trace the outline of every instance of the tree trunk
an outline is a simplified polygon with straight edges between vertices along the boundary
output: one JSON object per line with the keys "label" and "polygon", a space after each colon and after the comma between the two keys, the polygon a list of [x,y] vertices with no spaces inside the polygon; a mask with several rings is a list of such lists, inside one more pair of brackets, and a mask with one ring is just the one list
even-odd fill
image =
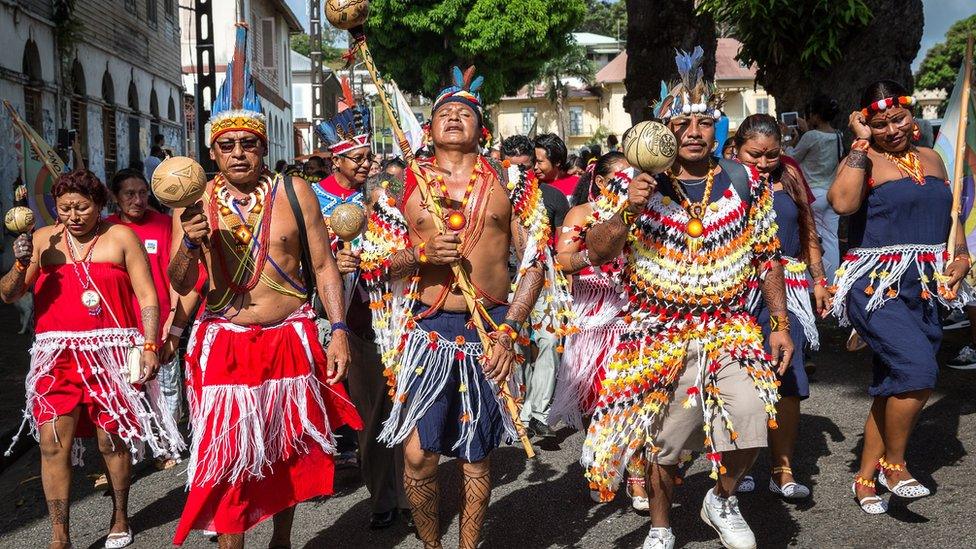
{"label": "tree trunk", "polygon": [[634,124],[652,117],[651,105],[659,99],[661,81],[672,82],[678,78],[675,62],[675,48],[690,52],[699,45],[705,51],[704,72],[707,80],[714,79],[715,63],[715,54],[717,43],[715,24],[710,16],[698,16],[695,12],[695,2],[691,0],[627,0],[628,25],[626,50],[628,55],[625,84],[628,91],[623,103]]}
{"label": "tree trunk", "polygon": [[799,111],[802,115],[808,102],[818,94],[825,94],[837,100],[841,112],[833,122],[835,127],[845,130],[850,112],[858,109],[862,91],[873,82],[883,79],[889,79],[901,83],[911,93],[914,87],[911,64],[919,49],[924,20],[923,15],[922,0],[866,0],[874,15],[866,28],[859,29],[841,38],[842,58],[826,69],[815,69],[807,73],[798,59],[798,55],[789,57],[780,63],[770,64],[757,80],[775,99],[777,112]]}
{"label": "tree trunk", "polygon": [[565,143],[566,139],[566,130],[564,118],[564,96],[562,84],[560,83],[556,90],[556,103],[557,131],[558,135]]}

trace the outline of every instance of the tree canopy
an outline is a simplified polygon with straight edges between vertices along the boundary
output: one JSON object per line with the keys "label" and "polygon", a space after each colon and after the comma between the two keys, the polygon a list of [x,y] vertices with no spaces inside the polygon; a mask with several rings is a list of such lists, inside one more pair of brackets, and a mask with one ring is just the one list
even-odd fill
{"label": "tree canopy", "polygon": [[922,89],[933,89],[944,88],[951,95],[955,80],[962,64],[967,42],[967,36],[970,31],[976,33],[976,14],[952,24],[946,35],[946,39],[934,45],[927,51],[916,75],[916,87]]}
{"label": "tree canopy", "polygon": [[542,66],[537,82],[545,87],[545,92],[547,99],[555,104],[557,113],[557,126],[560,137],[566,138],[565,118],[563,112],[565,101],[570,92],[569,85],[564,79],[574,78],[582,81],[588,85],[595,79],[595,68],[592,62],[587,57],[586,47],[573,43],[564,53],[549,60]]}
{"label": "tree canopy", "polygon": [[478,73],[486,78],[481,93],[484,103],[489,104],[537,78],[545,61],[561,54],[569,47],[568,35],[585,12],[585,0],[437,0],[372,0],[366,30],[369,44],[379,69],[394,79],[403,90],[428,96],[434,96],[448,80],[450,66],[476,65]]}
{"label": "tree canopy", "polygon": [[814,95],[825,93],[837,99],[843,111],[857,108],[861,90],[874,81],[887,78],[899,81],[912,90],[911,64],[919,48],[923,21],[922,0],[850,0],[839,2],[816,0],[703,0],[697,5],[700,13],[713,16],[717,22],[730,26],[732,34],[743,44],[738,60],[757,65],[757,82],[775,97],[778,111],[801,110]]}
{"label": "tree canopy", "polygon": [[[341,59],[344,50],[331,45],[335,37],[327,33],[328,25],[323,25],[323,63],[330,63]],[[292,50],[307,57],[311,57],[310,53],[311,49],[309,35],[304,33],[295,34],[290,37],[290,46]]]}
{"label": "tree canopy", "polygon": [[586,12],[582,20],[572,29],[576,32],[588,32],[601,35],[615,37],[621,40],[627,40],[627,6],[625,0],[585,0]]}

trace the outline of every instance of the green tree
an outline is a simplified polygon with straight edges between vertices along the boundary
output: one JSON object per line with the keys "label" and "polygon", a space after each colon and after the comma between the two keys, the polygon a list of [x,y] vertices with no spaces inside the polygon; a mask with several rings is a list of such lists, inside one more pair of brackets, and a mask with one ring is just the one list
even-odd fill
{"label": "green tree", "polygon": [[[342,58],[344,50],[331,45],[334,41],[334,37],[323,32],[323,63],[332,63]],[[311,57],[310,38],[308,34],[301,33],[290,36],[290,46],[292,50],[307,57]]]}
{"label": "green tree", "polygon": [[574,29],[575,32],[588,32],[608,36],[615,37],[619,40],[627,40],[627,6],[625,0],[586,0],[586,12],[583,18]]}
{"label": "green tree", "polygon": [[542,67],[538,80],[530,87],[534,89],[538,83],[545,87],[546,98],[555,104],[557,119],[557,130],[560,137],[566,139],[566,122],[564,114],[565,106],[565,101],[569,95],[570,88],[566,80],[572,78],[582,80],[586,85],[590,85],[595,77],[595,68],[593,64],[586,56],[586,48],[573,42],[564,53],[547,61]]}
{"label": "green tree", "polygon": [[568,34],[585,12],[585,0],[425,0],[372,0],[366,28],[369,44],[379,69],[393,78],[404,91],[430,96],[435,95],[448,80],[450,66],[476,65],[478,73],[486,78],[481,93],[484,103],[490,104],[535,79],[546,60],[561,54],[569,47]]}
{"label": "green tree", "polygon": [[885,78],[898,80],[912,90],[911,62],[919,48],[923,22],[922,0],[850,0],[839,2],[825,2],[821,0],[702,0],[698,7],[701,13],[710,15],[719,23],[732,26],[735,37],[743,43],[738,60],[758,65],[757,82],[775,97],[778,111],[801,110],[814,95],[825,93],[837,99],[843,112],[835,122],[841,123],[858,104],[861,90],[874,81]]}
{"label": "green tree", "polygon": [[919,72],[915,75],[917,88],[924,89],[933,89],[944,88],[951,95],[957,75],[962,65],[966,47],[968,32],[976,32],[976,14],[953,24],[947,32],[945,41],[937,43],[928,50],[919,68]]}

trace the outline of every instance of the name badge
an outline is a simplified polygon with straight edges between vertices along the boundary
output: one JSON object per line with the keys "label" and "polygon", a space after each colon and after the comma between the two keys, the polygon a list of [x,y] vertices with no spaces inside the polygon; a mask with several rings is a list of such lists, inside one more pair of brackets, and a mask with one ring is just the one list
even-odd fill
{"label": "name badge", "polygon": [[148,254],[158,254],[158,240],[146,240],[144,244],[145,244],[145,248]]}

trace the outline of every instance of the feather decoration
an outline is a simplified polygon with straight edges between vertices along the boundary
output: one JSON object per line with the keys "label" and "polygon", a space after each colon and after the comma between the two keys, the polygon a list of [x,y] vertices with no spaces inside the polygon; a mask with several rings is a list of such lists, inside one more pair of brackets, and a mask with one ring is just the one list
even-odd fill
{"label": "feather decoration", "polygon": [[463,74],[463,81],[462,90],[470,90],[470,87],[475,70],[475,67],[472,65],[465,70]]}
{"label": "feather decoration", "polygon": [[470,86],[469,91],[473,94],[477,92],[480,89],[484,82],[484,76],[477,76],[473,81]]}
{"label": "feather decoration", "polygon": [[464,76],[461,70],[458,66],[454,66],[452,69],[453,86],[458,88],[463,89],[464,80]]}
{"label": "feather decoration", "polygon": [[[341,101],[347,109],[355,107],[356,103],[354,95],[352,91],[348,77],[343,76],[340,82],[343,95]],[[340,110],[344,110],[342,105],[339,106]]]}
{"label": "feather decoration", "polygon": [[237,23],[235,42],[235,49],[227,68],[226,76],[214,100],[211,110],[213,115],[231,111],[240,110],[248,111],[260,114],[263,112],[251,75],[247,52],[247,40],[248,28],[245,23]]}

